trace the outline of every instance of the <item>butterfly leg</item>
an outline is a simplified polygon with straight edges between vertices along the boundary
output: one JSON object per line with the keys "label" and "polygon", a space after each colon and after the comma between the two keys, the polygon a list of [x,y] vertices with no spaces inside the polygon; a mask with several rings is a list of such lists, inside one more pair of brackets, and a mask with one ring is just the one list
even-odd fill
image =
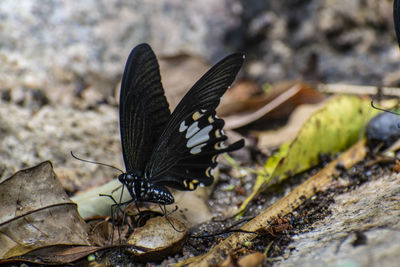
{"label": "butterfly leg", "polygon": [[115,221],[115,217],[117,216],[118,209],[120,209],[119,207],[119,203],[115,200],[113,196],[108,194],[99,194],[99,196],[111,198],[110,199],[115,203],[110,206],[110,211],[112,227],[111,236],[111,245],[113,244],[114,232]]}
{"label": "butterfly leg", "polygon": [[138,205],[138,202],[135,202],[135,205],[138,212],[139,215],[141,212]]}
{"label": "butterfly leg", "polygon": [[180,232],[184,232],[185,230],[186,229],[180,230],[176,229],[176,228],[173,224],[168,217],[169,214],[171,214],[177,210],[178,210],[178,206],[175,206],[175,209],[169,213],[167,212],[165,204],[163,205],[162,206],[159,202],[159,206],[164,216],[168,222],[172,227],[175,231]]}
{"label": "butterfly leg", "polygon": [[[122,200],[122,193],[120,199],[118,203],[112,195],[104,194],[100,194],[100,196],[103,196],[108,197],[115,203],[111,205],[110,215],[111,213],[112,218],[111,222],[112,222],[111,242],[111,244],[113,243],[114,233],[114,229],[117,217],[119,212],[121,212],[123,216],[122,222],[122,226],[125,222],[127,212],[126,211],[128,205],[133,201],[132,199],[125,202],[121,202]],[[118,224],[118,232],[119,240],[121,243],[121,230]],[[127,226],[132,230],[131,224]],[[121,206],[125,206],[123,210],[122,211]]]}

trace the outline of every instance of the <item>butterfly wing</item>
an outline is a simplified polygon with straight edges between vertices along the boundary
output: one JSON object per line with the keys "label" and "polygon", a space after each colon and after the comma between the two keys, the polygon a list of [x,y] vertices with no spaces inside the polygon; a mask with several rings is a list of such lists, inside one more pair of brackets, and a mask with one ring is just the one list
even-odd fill
{"label": "butterfly wing", "polygon": [[399,0],[395,0],[393,6],[393,17],[395,29],[397,39],[399,47],[400,45],[400,2]]}
{"label": "butterfly wing", "polygon": [[123,156],[127,172],[135,170],[137,172],[143,172],[158,139],[166,125],[170,117],[170,113],[167,101],[164,94],[164,90],[162,86],[158,63],[155,55],[150,46],[146,44],[140,44],[133,49],[128,58],[125,68],[121,84],[120,103],[120,127]]}
{"label": "butterfly wing", "polygon": [[194,190],[198,184],[209,185],[213,182],[212,170],[217,164],[216,159],[219,154],[237,149],[243,147],[245,141],[241,140],[227,147],[223,146],[223,141],[227,139],[222,130],[224,121],[216,116],[215,110],[219,103],[222,96],[230,86],[234,80],[243,62],[244,58],[243,54],[236,53],[229,56],[220,61],[207,72],[189,91],[180,102],[172,114],[170,119],[157,144],[145,172],[152,182],[158,184],[167,185],[182,190]]}

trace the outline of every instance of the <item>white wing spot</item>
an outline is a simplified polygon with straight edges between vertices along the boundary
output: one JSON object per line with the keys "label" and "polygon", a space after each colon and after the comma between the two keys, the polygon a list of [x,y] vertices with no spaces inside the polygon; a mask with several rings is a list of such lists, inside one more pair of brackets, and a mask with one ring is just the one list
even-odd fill
{"label": "white wing spot", "polygon": [[224,144],[223,145],[223,141],[215,143],[214,148],[215,150],[219,150],[224,149],[226,148]]}
{"label": "white wing spot", "polygon": [[183,121],[180,125],[179,132],[181,132],[185,131],[188,127],[189,126],[185,125],[185,121]]}
{"label": "white wing spot", "polygon": [[[212,125],[208,125],[202,129],[190,138],[187,143],[187,147],[190,148],[203,143],[209,140],[210,139],[209,134],[212,129]],[[188,131],[189,133],[190,128],[190,126]]]}
{"label": "white wing spot", "polygon": [[192,137],[192,136],[200,130],[198,127],[198,123],[197,121],[195,122],[194,123],[190,125],[188,129],[185,137],[188,138]]}
{"label": "white wing spot", "polygon": [[192,148],[190,151],[191,154],[197,154],[201,152],[201,148],[205,146],[206,145],[208,144],[205,143],[203,144],[201,144],[197,146]]}
{"label": "white wing spot", "polygon": [[211,160],[212,160],[213,163],[216,163],[218,158],[218,155],[214,155]]}

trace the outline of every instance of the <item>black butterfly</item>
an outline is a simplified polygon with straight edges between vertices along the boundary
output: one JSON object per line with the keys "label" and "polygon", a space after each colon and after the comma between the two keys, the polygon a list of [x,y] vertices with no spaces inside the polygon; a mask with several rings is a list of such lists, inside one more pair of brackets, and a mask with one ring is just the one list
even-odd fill
{"label": "black butterfly", "polygon": [[129,202],[152,202],[162,204],[172,204],[175,200],[166,186],[182,190],[195,190],[198,185],[209,186],[213,181],[213,170],[217,164],[217,156],[222,153],[236,150],[244,146],[244,139],[226,147],[222,142],[227,139],[222,130],[225,121],[217,117],[215,110],[219,103],[222,96],[234,80],[244,60],[244,55],[237,53],[226,57],[214,66],[190,89],[171,114],[168,107],[161,81],[158,62],[154,53],[148,44],[140,44],[133,49],[128,58],[122,79],[120,99],[120,121],[121,139],[126,172],[119,176],[119,181],[126,186],[132,198]]}
{"label": "black butterfly", "polygon": [[393,3],[393,17],[395,29],[398,44],[400,47],[400,2],[399,0],[395,0]]}

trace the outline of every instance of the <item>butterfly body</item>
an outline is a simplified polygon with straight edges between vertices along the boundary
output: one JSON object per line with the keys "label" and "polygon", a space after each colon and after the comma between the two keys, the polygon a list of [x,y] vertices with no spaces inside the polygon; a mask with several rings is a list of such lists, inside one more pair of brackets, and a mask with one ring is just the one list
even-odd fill
{"label": "butterfly body", "polygon": [[166,205],[174,203],[174,199],[172,195],[167,188],[163,186],[155,185],[148,180],[136,174],[132,173],[122,173],[118,178],[120,182],[126,186],[132,198],[132,201],[139,202],[151,202]]}
{"label": "butterfly body", "polygon": [[142,44],[135,47],[129,55],[122,78],[120,100],[120,123],[121,137],[126,173],[119,175],[119,181],[128,189],[133,201],[142,202],[151,202],[163,204],[171,204],[175,201],[167,187],[183,190],[194,190],[199,186],[209,186],[213,181],[213,170],[217,164],[217,158],[219,154],[236,150],[244,146],[244,139],[226,147],[223,143],[227,138],[222,129],[225,122],[217,116],[215,110],[219,103],[222,96],[234,80],[243,62],[244,56],[238,53],[230,55],[219,62],[213,67],[190,89],[171,114],[168,105],[161,82],[158,63],[155,55],[150,46],[146,44]]}

